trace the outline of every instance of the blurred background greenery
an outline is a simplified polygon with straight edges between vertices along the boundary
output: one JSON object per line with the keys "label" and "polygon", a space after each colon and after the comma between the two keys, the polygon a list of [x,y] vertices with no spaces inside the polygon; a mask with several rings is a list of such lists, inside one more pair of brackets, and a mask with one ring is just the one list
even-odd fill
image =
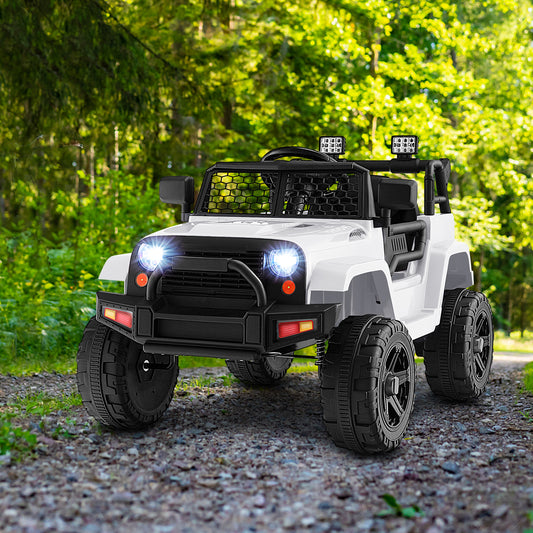
{"label": "blurred background greenery", "polygon": [[325,1],[171,0],[85,0],[0,0],[0,347],[0,371],[71,368],[84,324],[93,313],[95,290],[105,287],[96,277],[108,255],[128,252],[140,236],[178,221],[175,210],[158,202],[157,181],[162,175],[193,175],[198,188],[204,169],[217,160],[253,160],[275,146],[296,145],[316,148],[319,135],[346,135],[349,158],[389,158],[387,144],[393,134],[418,134],[421,139],[420,158],[449,157],[453,170],[449,189],[458,224],[458,237],[470,243],[476,288],[484,290],[492,302],[500,340],[513,344],[533,326],[533,180],[533,2],[529,0],[329,0]]}

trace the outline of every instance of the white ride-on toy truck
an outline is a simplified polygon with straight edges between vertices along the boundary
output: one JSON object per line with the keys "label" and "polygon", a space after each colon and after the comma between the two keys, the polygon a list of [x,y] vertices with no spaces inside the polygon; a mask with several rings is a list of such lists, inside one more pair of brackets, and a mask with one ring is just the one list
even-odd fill
{"label": "white ride-on toy truck", "polygon": [[[88,412],[107,428],[136,429],[155,423],[169,406],[177,380],[179,355],[225,358],[229,370],[244,383],[273,386],[288,372],[295,351],[315,344],[325,425],[336,444],[366,454],[396,449],[404,437],[413,408],[415,383],[415,352],[424,357],[427,380],[434,393],[458,400],[476,399],[486,387],[492,362],[493,330],[491,309],[485,295],[467,289],[473,282],[468,246],[456,241],[447,190],[450,167],[448,159],[418,160],[418,139],[414,136],[393,136],[391,160],[349,161],[341,158],[345,145],[344,137],[321,137],[319,151],[297,147],[275,148],[257,162],[219,162],[207,170],[193,212],[189,213],[195,195],[192,177],[166,177],[160,182],[161,201],[181,205],[183,223],[142,238],[131,253],[108,258],[99,278],[124,282],[124,294],[98,292],[96,316],[88,323],[78,353],[78,387]],[[417,206],[417,181],[390,176],[424,172],[424,213]]]}

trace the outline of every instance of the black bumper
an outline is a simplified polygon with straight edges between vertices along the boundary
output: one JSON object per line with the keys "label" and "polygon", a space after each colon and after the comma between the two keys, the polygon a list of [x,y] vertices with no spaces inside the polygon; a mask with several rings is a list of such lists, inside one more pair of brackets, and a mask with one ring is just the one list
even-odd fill
{"label": "black bumper", "polygon": [[[151,300],[136,296],[103,292],[98,292],[97,297],[97,320],[142,345],[145,352],[167,354],[217,357],[229,359],[254,360],[266,353],[287,353],[314,344],[316,339],[328,337],[336,322],[339,304],[286,305],[282,304],[272,304],[258,307],[253,305],[246,309],[224,308],[200,308],[188,307],[185,301],[169,296],[164,296]],[[314,320],[314,330],[279,339],[277,335],[277,321]],[[133,320],[131,329],[122,326],[104,316],[103,307],[133,312]]]}

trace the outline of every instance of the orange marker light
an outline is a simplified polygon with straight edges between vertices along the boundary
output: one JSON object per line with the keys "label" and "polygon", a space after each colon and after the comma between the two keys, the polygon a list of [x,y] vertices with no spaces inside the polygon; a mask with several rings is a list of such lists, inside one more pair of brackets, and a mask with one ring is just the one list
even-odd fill
{"label": "orange marker light", "polygon": [[145,273],[141,273],[137,275],[136,280],[136,284],[140,287],[144,287],[147,285],[148,281],[148,277]]}
{"label": "orange marker light", "polygon": [[282,290],[285,294],[289,295],[293,294],[296,288],[295,283],[291,280],[288,280],[284,281],[282,286]]}

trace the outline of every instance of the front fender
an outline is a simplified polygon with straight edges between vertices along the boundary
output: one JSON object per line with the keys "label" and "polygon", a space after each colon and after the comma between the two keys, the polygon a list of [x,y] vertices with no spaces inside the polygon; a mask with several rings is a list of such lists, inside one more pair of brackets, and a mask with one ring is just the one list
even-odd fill
{"label": "front fender", "polygon": [[108,258],[101,271],[99,277],[102,280],[126,282],[131,258],[131,252],[126,254],[115,255]]}
{"label": "front fender", "polygon": [[364,260],[360,258],[359,262],[354,264],[353,260],[347,259],[343,261],[324,261],[317,264],[311,277],[309,290],[310,298],[309,303],[340,303],[343,307],[337,318],[337,324],[348,316],[372,313],[384,316],[394,317],[394,312],[390,290],[391,278],[387,263],[383,260]]}

